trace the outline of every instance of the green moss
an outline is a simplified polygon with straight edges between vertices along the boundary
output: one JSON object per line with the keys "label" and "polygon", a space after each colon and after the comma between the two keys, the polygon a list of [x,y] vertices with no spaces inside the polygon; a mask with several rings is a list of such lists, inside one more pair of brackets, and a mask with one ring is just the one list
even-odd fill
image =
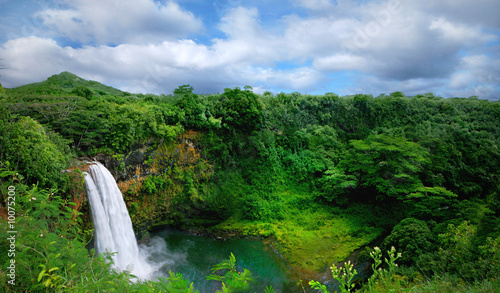
{"label": "green moss", "polygon": [[[336,208],[315,204],[312,200],[311,195],[287,191],[285,206],[287,212],[284,220],[258,221],[242,220],[240,216],[234,216],[213,228],[217,230],[228,231],[236,231],[246,236],[274,237],[277,241],[277,248],[292,265],[310,271],[318,272],[334,262],[339,262],[345,259],[355,250],[373,241],[382,234],[382,229],[369,226],[364,210],[369,212],[369,209],[359,209],[357,214],[346,211],[340,211]],[[301,209],[293,204],[299,199],[303,203]],[[309,196],[310,201],[306,203]]]}

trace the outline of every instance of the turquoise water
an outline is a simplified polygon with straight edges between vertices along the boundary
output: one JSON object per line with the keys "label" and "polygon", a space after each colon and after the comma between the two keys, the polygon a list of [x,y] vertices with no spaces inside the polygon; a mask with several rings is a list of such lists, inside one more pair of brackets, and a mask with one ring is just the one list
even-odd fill
{"label": "turquoise water", "polygon": [[251,271],[255,279],[250,292],[263,292],[267,286],[273,286],[276,292],[304,292],[301,287],[297,285],[298,280],[287,265],[285,260],[268,245],[263,244],[260,240],[240,239],[218,240],[209,237],[192,235],[182,232],[168,229],[153,233],[152,242],[158,236],[166,241],[167,253],[162,252],[160,257],[167,257],[168,261],[161,269],[162,273],[168,275],[168,271],[182,273],[184,277],[193,283],[194,287],[202,293],[207,292],[214,292],[221,288],[220,282],[205,279],[211,272],[211,268],[225,259],[229,258],[231,252],[235,255],[237,268],[240,272],[245,268]]}

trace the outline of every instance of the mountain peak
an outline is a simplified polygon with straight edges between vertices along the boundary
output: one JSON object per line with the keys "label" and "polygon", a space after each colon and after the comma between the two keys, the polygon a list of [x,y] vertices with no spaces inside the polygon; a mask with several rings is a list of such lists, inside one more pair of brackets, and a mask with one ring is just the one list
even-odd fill
{"label": "mountain peak", "polygon": [[51,93],[56,93],[60,94],[69,93],[76,88],[84,87],[93,92],[103,95],[123,95],[124,92],[115,88],[108,86],[96,81],[86,80],[68,71],[64,71],[62,72],[51,76],[44,81],[25,85],[12,89],[11,92],[18,92],[29,93],[29,92],[50,94]]}
{"label": "mountain peak", "polygon": [[53,75],[46,80],[49,84],[50,85],[55,86],[59,86],[65,88],[73,88],[79,85],[76,85],[80,83],[87,81],[83,79],[72,73],[65,71],[58,74],[54,75]]}

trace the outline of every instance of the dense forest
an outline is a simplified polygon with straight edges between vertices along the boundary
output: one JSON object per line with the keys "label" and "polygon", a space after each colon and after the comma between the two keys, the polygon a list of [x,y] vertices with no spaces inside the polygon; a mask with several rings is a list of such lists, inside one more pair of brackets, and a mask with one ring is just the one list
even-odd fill
{"label": "dense forest", "polygon": [[[117,290],[121,292],[194,292],[189,281],[174,272],[167,278],[144,282],[131,282],[128,273],[111,271],[109,262],[85,248],[93,232],[82,174],[86,160],[102,160],[117,178],[137,233],[141,235],[162,225],[230,235],[269,237],[292,267],[305,272],[317,272],[329,267],[343,292],[494,292],[500,288],[500,103],[471,97],[445,99],[430,93],[409,97],[398,91],[390,94],[341,96],[331,93],[311,95],[297,93],[255,94],[250,87],[226,89],[221,94],[199,95],[188,85],[181,85],[169,95],[131,94],[64,72],[42,82],[11,89],[0,88],[0,191],[1,224],[0,287],[7,292],[42,292],[49,291],[92,292]],[[238,292],[251,277],[246,271],[237,273],[232,255],[215,269],[227,269],[226,276],[211,276],[224,284],[225,292]],[[12,252],[16,257],[15,287],[9,284],[9,241],[9,207],[15,207],[16,243]],[[355,250],[361,250],[358,258],[370,262],[371,278],[355,281],[353,266],[343,261]],[[302,286],[328,292],[321,282],[306,279]]]}

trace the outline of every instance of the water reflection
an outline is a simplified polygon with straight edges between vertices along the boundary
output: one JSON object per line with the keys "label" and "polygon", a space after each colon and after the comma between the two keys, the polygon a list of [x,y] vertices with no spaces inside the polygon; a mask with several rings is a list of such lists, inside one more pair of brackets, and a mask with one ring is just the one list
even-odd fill
{"label": "water reflection", "polygon": [[251,292],[264,292],[266,286],[273,286],[276,292],[303,292],[302,288],[296,284],[297,280],[283,258],[272,249],[269,245],[265,245],[259,240],[242,239],[216,240],[208,237],[191,235],[178,231],[168,229],[154,233],[152,236],[159,236],[159,238],[153,237],[147,246],[154,246],[153,241],[166,241],[167,251],[160,251],[151,254],[158,258],[169,258],[169,262],[162,266],[160,271],[167,276],[169,270],[178,273],[182,273],[185,278],[193,282],[194,287],[202,293],[207,292],[214,292],[220,288],[220,282],[214,281],[207,281],[206,277],[211,273],[211,268],[216,264],[229,257],[231,252],[235,255],[237,262],[237,270],[242,271],[245,267],[251,271],[255,279]]}

